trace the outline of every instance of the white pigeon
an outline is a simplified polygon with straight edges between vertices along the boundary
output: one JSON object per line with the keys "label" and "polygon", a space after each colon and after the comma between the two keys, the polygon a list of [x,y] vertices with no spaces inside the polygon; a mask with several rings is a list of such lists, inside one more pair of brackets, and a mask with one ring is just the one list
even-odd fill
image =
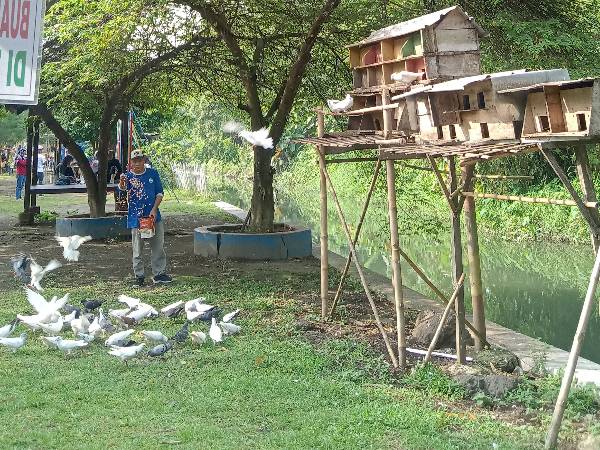
{"label": "white pigeon", "polygon": [[353,105],[353,97],[348,93],[344,99],[345,100],[336,100],[328,99],[327,102],[329,109],[334,113],[340,113],[345,112],[350,109]]}
{"label": "white pigeon", "polygon": [[191,332],[191,338],[192,342],[197,343],[195,344],[201,345],[205,343],[207,339],[207,335],[203,332],[199,331],[193,331],[195,332]]}
{"label": "white pigeon", "polygon": [[27,333],[21,333],[20,337],[15,337],[11,338],[7,337],[3,338],[0,338],[0,345],[10,348],[15,352],[18,349],[24,346],[27,338]]}
{"label": "white pigeon", "polygon": [[40,316],[36,314],[37,315],[33,315],[27,316],[18,314],[17,317],[20,321],[22,323],[26,326],[32,330],[36,330],[40,329]]}
{"label": "white pigeon", "polygon": [[85,347],[89,344],[83,340],[67,340],[60,337],[56,340],[56,345],[58,349],[64,352],[69,355],[73,352],[71,351],[81,348]]}
{"label": "white pigeon", "polygon": [[66,324],[70,325],[71,322],[76,319],[77,311],[75,310],[69,314],[63,317],[63,321],[65,325]]}
{"label": "white pigeon", "polygon": [[177,311],[184,306],[184,302],[182,301],[178,301],[173,303],[162,308],[160,311],[162,313],[166,316],[169,317],[173,314],[178,313]]}
{"label": "white pigeon", "polygon": [[109,309],[108,314],[116,319],[120,319],[132,311],[132,308],[126,308],[122,309]]}
{"label": "white pigeon", "polygon": [[241,327],[232,323],[222,322],[222,320],[219,324],[222,330],[225,335],[232,335],[237,333],[241,331]]}
{"label": "white pigeon", "polygon": [[41,287],[40,283],[44,276],[49,272],[58,268],[62,266],[60,262],[54,259],[47,264],[47,266],[43,267],[38,264],[32,259],[30,264],[31,274],[31,279],[30,284],[38,290],[38,291],[43,292],[43,288]]}
{"label": "white pigeon", "polygon": [[141,300],[139,299],[133,298],[123,294],[119,295],[118,300],[119,302],[127,304],[127,305],[131,310],[131,308],[135,308],[140,304]]}
{"label": "white pigeon", "polygon": [[212,305],[206,304],[197,304],[196,306],[196,310],[194,311],[188,311],[186,312],[187,320],[192,321],[193,321],[200,316],[214,308],[216,308]]}
{"label": "white pigeon", "polygon": [[41,339],[45,342],[48,347],[53,348],[58,348],[57,341],[62,338],[59,336],[42,336]]}
{"label": "white pigeon", "polygon": [[130,330],[126,330],[116,333],[112,335],[105,341],[105,345],[108,346],[117,346],[122,343],[130,339],[128,338],[133,334],[135,330],[131,329]]}
{"label": "white pigeon", "polygon": [[17,319],[12,322],[0,328],[0,338],[4,338],[9,336],[15,329],[19,321],[19,319]]}
{"label": "white pigeon", "polygon": [[51,301],[47,301],[41,294],[25,287],[25,289],[28,301],[38,314],[40,322],[55,322],[60,315],[58,312],[67,302],[69,298],[69,294],[67,294],[60,299],[55,296]]}
{"label": "white pigeon", "polygon": [[186,302],[184,308],[186,312],[192,312],[197,311],[197,307],[201,304],[204,303],[205,299],[204,297],[198,297],[200,298],[193,299]]}
{"label": "white pigeon", "polygon": [[148,317],[157,318],[159,314],[157,310],[151,305],[147,303],[140,302],[136,309],[139,309],[144,308],[149,310],[149,312]]}
{"label": "white pigeon", "polygon": [[147,340],[157,343],[166,343],[169,339],[163,334],[159,331],[150,331],[142,330],[141,332]]}
{"label": "white pigeon", "polygon": [[147,307],[141,307],[138,309],[136,309],[125,316],[132,319],[137,323],[141,322],[144,319],[148,317],[152,314],[152,309],[153,308],[145,306]]}
{"label": "white pigeon", "polygon": [[100,333],[102,329],[99,322],[99,317],[95,317],[88,329],[88,333],[94,336],[95,336]]}
{"label": "white pigeon", "polygon": [[146,344],[142,344],[135,346],[128,347],[124,347],[112,346],[110,351],[108,353],[119,358],[123,362],[127,363],[128,360],[134,357],[141,352],[145,345]]}
{"label": "white pigeon", "polygon": [[237,317],[240,312],[240,309],[236,309],[236,310],[224,315],[222,321],[223,322],[227,323],[232,321]]}
{"label": "white pigeon", "polygon": [[71,321],[70,325],[73,332],[76,337],[79,333],[85,333],[89,330],[90,323],[85,315],[81,315],[80,317]]}
{"label": "white pigeon", "polygon": [[218,343],[222,342],[223,338],[223,333],[221,329],[217,324],[215,319],[213,316],[211,326],[209,330],[209,335],[215,345]]}
{"label": "white pigeon", "polygon": [[80,333],[76,336],[78,337],[82,340],[88,343],[90,343],[94,341],[96,336],[93,334],[84,333]]}
{"label": "white pigeon", "polygon": [[49,323],[40,323],[39,325],[42,330],[43,331],[48,335],[52,336],[56,336],[57,335],[62,331],[64,323],[62,317],[58,317],[60,318],[55,322]]}
{"label": "white pigeon", "polygon": [[55,237],[57,241],[63,248],[63,254],[64,258],[68,261],[78,261],[79,259],[80,253],[77,249],[84,243],[92,240],[92,236],[87,236],[83,237],[78,235],[72,235],[74,236],[64,237],[57,236]]}
{"label": "white pigeon", "polygon": [[269,131],[266,127],[255,131],[249,131],[241,124],[234,121],[229,121],[223,125],[222,129],[225,133],[236,134],[247,141],[254,146],[258,146],[267,149],[273,149],[273,139],[269,135]]}
{"label": "white pigeon", "polygon": [[401,71],[399,72],[392,73],[390,77],[392,81],[400,82],[404,83],[409,84],[422,78],[423,74],[422,73],[406,71]]}

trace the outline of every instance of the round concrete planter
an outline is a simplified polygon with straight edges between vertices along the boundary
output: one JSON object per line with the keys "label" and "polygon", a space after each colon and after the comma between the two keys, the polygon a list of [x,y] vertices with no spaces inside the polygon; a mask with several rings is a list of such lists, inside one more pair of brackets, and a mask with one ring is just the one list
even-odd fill
{"label": "round concrete planter", "polygon": [[60,218],[56,220],[56,234],[63,237],[75,235],[85,236],[90,235],[94,239],[117,238],[130,236],[130,232],[127,228],[127,215],[115,213],[105,217],[95,218],[91,218],[87,215],[83,215]]}
{"label": "round concrete planter", "polygon": [[[254,260],[280,260],[312,256],[312,242],[310,229],[285,227],[285,231],[270,233],[239,233],[241,225],[223,225],[209,226],[196,228],[194,234],[194,253],[199,256]],[[279,223],[277,226],[282,227]]]}

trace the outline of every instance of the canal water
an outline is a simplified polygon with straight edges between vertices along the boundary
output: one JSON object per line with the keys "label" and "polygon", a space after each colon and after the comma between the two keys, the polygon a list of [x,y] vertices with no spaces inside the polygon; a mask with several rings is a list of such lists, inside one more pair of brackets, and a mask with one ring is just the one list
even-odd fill
{"label": "canal water", "polygon": [[[534,242],[516,242],[480,236],[481,263],[487,319],[568,351],[575,331],[593,263],[593,255],[590,246]],[[452,291],[449,237],[442,235],[434,238],[427,236],[401,236],[401,247],[448,296]],[[385,203],[374,201],[363,226],[357,249],[362,264],[373,271],[391,277],[388,227],[384,225],[388,219]],[[319,213],[318,196],[299,197],[278,191],[276,203],[276,215],[279,220],[311,228],[314,242],[319,240]],[[581,356],[600,364],[600,320],[598,307],[595,309],[587,332]],[[342,227],[335,212],[334,205],[330,203],[329,220],[329,250],[344,256],[348,255],[348,248]],[[223,200],[245,209],[249,206],[250,183],[240,191],[229,184],[227,188],[220,187],[217,193]],[[404,285],[433,298],[433,294],[405,263],[402,275]],[[363,203],[363,198],[340,198],[350,224],[357,224]],[[468,278],[465,282],[467,309],[470,303]],[[465,249],[464,262],[467,273],[467,261]]]}

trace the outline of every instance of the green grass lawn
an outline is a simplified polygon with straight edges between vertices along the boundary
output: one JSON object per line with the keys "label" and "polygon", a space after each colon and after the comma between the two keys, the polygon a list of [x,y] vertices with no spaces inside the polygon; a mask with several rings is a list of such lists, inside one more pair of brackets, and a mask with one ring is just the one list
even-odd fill
{"label": "green grass lawn", "polygon": [[[26,346],[15,354],[0,349],[0,448],[100,448],[168,448],[211,449],[268,448],[303,449],[314,448],[493,449],[539,448],[542,444],[543,430],[531,427],[515,427],[495,421],[485,411],[457,409],[451,398],[435,396],[419,390],[394,386],[383,359],[351,340],[331,340],[317,347],[305,341],[293,325],[301,309],[297,296],[318,290],[317,275],[274,273],[262,281],[241,272],[203,277],[181,277],[172,285],[138,293],[158,308],[178,299],[187,300],[201,295],[227,311],[238,306],[244,310],[238,322],[243,327],[242,334],[227,339],[222,347],[181,345],[165,361],[142,359],[130,361],[129,368],[107,354],[107,349],[99,343],[72,359],[47,349],[32,333]],[[139,294],[124,284],[110,283],[87,275],[85,286],[59,284],[56,278],[48,280],[47,296],[71,291],[73,304],[90,297],[110,299],[108,307],[116,307],[118,293]],[[21,289],[12,285],[0,298],[0,325],[12,319],[17,312],[29,311]],[[159,329],[169,335],[179,328],[183,320],[160,319],[146,322],[140,329]],[[202,324],[192,328],[207,330]]]}

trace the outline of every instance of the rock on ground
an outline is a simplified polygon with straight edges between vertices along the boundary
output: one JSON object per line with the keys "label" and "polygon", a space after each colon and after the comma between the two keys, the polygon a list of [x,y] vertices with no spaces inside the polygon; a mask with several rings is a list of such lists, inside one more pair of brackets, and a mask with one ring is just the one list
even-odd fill
{"label": "rock on ground", "polygon": [[482,392],[488,396],[494,398],[501,398],[509,392],[517,387],[519,383],[519,378],[502,374],[496,374],[482,375],[467,373],[461,373],[453,376],[453,379],[462,386],[470,397],[474,396],[477,392]]}
{"label": "rock on ground", "polygon": [[493,348],[491,349],[483,350],[477,353],[475,360],[476,364],[484,368],[496,370],[508,373],[513,373],[517,367],[520,367],[520,362],[518,357],[513,353],[507,350],[499,348]]}
{"label": "rock on ground", "polygon": [[[417,317],[415,325],[409,338],[409,342],[414,346],[428,348],[431,342],[442,317],[441,313],[429,310],[424,310]],[[454,346],[455,338],[455,315],[451,312],[445,320],[441,333],[436,344],[436,349]]]}

